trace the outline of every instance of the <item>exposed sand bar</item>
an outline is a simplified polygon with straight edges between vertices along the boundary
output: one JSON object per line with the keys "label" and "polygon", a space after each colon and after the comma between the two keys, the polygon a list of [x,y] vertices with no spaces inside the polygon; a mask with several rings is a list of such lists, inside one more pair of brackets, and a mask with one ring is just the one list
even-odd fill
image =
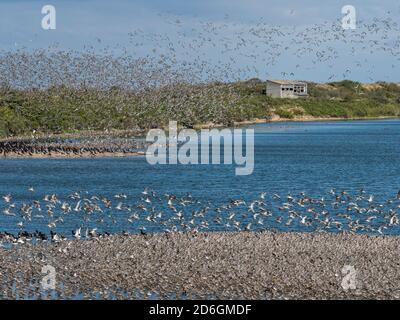
{"label": "exposed sand bar", "polygon": [[[78,291],[88,298],[99,292],[98,298],[108,298],[111,291],[118,298],[144,298],[147,292],[154,292],[160,297],[180,297],[184,294],[191,298],[208,298],[280,299],[284,298],[307,299],[361,299],[400,298],[400,237],[374,237],[362,235],[315,233],[282,233],[264,232],[216,233],[134,235],[126,236],[116,235],[101,239],[65,241],[55,244],[17,245],[12,249],[0,249],[1,291],[4,299],[16,297],[11,288],[13,279],[17,279],[16,288],[20,296],[37,294],[40,289],[41,269],[44,265],[53,265],[56,271],[57,290],[62,298],[67,298]],[[356,289],[344,290],[342,286],[343,279],[342,268],[346,265],[354,266],[356,273]],[[137,294],[137,288],[145,295]],[[129,292],[125,297],[121,291]],[[62,282],[64,289],[59,289]]]}

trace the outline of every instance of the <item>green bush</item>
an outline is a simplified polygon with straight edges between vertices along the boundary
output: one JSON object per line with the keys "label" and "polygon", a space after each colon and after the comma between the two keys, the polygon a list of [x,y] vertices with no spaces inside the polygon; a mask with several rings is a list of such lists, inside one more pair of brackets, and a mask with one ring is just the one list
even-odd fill
{"label": "green bush", "polygon": [[278,109],[274,112],[280,117],[286,119],[293,119],[294,117],[293,113],[291,111],[280,108],[281,109]]}

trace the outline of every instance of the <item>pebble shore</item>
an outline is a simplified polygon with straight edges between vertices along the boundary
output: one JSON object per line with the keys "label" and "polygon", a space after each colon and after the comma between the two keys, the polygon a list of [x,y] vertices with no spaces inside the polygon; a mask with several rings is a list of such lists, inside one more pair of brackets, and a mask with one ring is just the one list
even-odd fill
{"label": "pebble shore", "polygon": [[[58,243],[19,244],[0,249],[0,299],[55,298],[68,299],[72,297],[83,299],[146,299],[150,298],[169,299],[206,299],[210,298],[233,299],[400,299],[400,237],[321,233],[282,233],[264,232],[161,233],[142,235],[116,235],[90,240],[69,240]],[[54,267],[56,274],[56,290],[42,290],[42,268],[47,265]],[[347,271],[349,267],[356,270],[349,287]]]}

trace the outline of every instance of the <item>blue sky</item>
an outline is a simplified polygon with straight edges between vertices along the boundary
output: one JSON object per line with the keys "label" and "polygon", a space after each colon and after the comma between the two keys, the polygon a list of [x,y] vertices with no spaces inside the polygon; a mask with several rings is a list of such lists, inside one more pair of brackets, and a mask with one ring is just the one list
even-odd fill
{"label": "blue sky", "polygon": [[[211,22],[217,25],[225,24],[219,35],[236,42],[239,34],[246,40],[251,38],[247,33],[249,29],[261,21],[269,26],[277,26],[286,33],[291,27],[301,31],[309,26],[333,23],[342,18],[341,9],[343,5],[352,4],[357,10],[357,18],[372,24],[374,18],[384,19],[391,18],[393,23],[400,22],[400,5],[397,0],[382,0],[378,1],[366,0],[332,1],[308,0],[297,1],[281,0],[150,0],[118,0],[114,1],[96,0],[0,0],[0,49],[7,50],[45,48],[55,44],[62,49],[70,49],[83,50],[84,46],[93,45],[97,50],[109,46],[117,51],[122,47],[135,51],[135,54],[144,54],[153,47],[163,51],[164,42],[146,44],[139,50],[132,39],[129,33],[139,30],[142,38],[146,33],[167,35],[173,43],[178,41],[180,32],[194,28],[204,22]],[[244,69],[249,66],[251,70],[244,72],[243,77],[257,76],[263,79],[270,78],[293,78],[318,81],[339,80],[346,77],[366,82],[381,80],[398,81],[398,58],[385,50],[369,50],[368,42],[354,46],[356,50],[350,53],[348,44],[344,42],[324,42],[321,46],[323,52],[335,50],[339,53],[338,57],[327,62],[312,62],[318,49],[313,44],[313,51],[296,58],[293,53],[300,52],[304,45],[293,46],[282,37],[271,40],[281,44],[280,53],[273,65],[262,61],[262,55],[267,51],[252,47],[253,43],[248,44],[235,58],[235,65]],[[41,7],[47,4],[55,5],[57,12],[57,29],[49,31],[41,29]],[[221,50],[209,47],[201,49],[205,57],[209,56],[211,61],[227,61],[236,53],[221,54]],[[390,38],[381,41],[383,46],[390,46],[400,35],[390,30],[385,32]],[[197,35],[187,31],[185,41],[193,40]],[[257,57],[250,60],[245,57],[256,52]],[[221,46],[221,41],[212,37],[212,41]],[[180,20],[181,25],[177,27],[172,21]],[[181,55],[186,57],[192,53],[182,51]],[[318,41],[318,34],[311,36]],[[286,46],[290,46],[289,50],[282,49]],[[346,75],[345,70],[351,70]]]}

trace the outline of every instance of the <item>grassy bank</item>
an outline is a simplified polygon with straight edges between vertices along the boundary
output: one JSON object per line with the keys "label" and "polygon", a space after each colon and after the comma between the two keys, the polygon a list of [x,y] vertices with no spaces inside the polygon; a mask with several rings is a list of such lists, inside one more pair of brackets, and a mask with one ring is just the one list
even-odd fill
{"label": "grassy bank", "polygon": [[400,85],[388,83],[362,84],[350,81],[325,84],[309,83],[309,98],[299,99],[273,99],[264,94],[265,82],[254,79],[247,81],[229,84],[217,83],[199,85],[179,84],[159,89],[150,89],[139,92],[129,92],[114,88],[104,91],[87,88],[74,89],[63,87],[55,87],[44,90],[16,90],[9,88],[0,88],[0,136],[4,137],[29,134],[33,132],[48,133],[71,133],[89,130],[99,131],[112,130],[127,130],[146,129],[165,126],[169,120],[175,120],[187,127],[193,127],[199,124],[215,124],[230,125],[235,122],[245,121],[257,118],[269,120],[278,118],[293,119],[298,117],[333,118],[351,118],[396,117],[400,115]]}
{"label": "grassy bank", "polygon": [[256,80],[252,84],[244,83],[239,85],[242,89],[242,102],[249,106],[247,116],[250,116],[253,111],[261,116],[266,113],[266,116],[271,118],[275,115],[287,119],[293,119],[297,117],[336,118],[342,118],[346,119],[359,118],[398,117],[400,114],[400,86],[396,84],[385,83],[365,84],[349,81],[344,81],[335,83],[323,84],[309,83],[309,98],[289,99],[270,98],[261,94],[265,84]]}

